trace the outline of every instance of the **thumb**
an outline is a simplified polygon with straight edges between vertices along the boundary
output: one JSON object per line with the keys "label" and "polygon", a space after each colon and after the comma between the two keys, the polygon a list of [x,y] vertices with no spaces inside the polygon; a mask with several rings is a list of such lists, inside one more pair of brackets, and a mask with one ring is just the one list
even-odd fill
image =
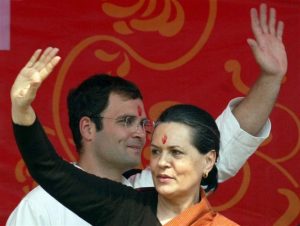
{"label": "thumb", "polygon": [[251,38],[247,39],[247,42],[252,51],[253,54],[255,59],[256,59],[257,63],[260,59],[260,50],[257,42],[253,39],[249,39]]}
{"label": "thumb", "polygon": [[253,39],[248,38],[247,41],[248,44],[252,50],[252,51],[256,51],[254,50],[258,48],[258,46],[257,42]]}

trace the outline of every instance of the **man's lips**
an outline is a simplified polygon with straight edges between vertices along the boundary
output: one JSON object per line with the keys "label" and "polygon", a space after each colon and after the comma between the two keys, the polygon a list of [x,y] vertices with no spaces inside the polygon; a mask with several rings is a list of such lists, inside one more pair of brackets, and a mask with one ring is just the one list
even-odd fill
{"label": "man's lips", "polygon": [[127,147],[135,149],[141,149],[144,147],[140,145],[127,145]]}
{"label": "man's lips", "polygon": [[131,149],[134,149],[136,153],[140,153],[141,152],[143,147],[139,145],[128,145],[127,147]]}

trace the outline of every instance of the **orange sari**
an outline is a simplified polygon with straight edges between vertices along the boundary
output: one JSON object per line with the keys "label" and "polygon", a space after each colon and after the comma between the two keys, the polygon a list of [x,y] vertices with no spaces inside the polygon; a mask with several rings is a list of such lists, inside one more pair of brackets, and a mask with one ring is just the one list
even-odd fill
{"label": "orange sari", "polygon": [[206,197],[205,193],[201,188],[201,201],[187,209],[167,223],[163,225],[166,226],[238,226],[238,224],[232,221],[220,214],[212,210],[212,208]]}

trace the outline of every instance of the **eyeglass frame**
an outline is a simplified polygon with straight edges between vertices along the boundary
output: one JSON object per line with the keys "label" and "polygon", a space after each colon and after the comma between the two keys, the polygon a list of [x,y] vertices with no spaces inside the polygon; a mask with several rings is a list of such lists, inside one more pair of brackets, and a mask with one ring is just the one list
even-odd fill
{"label": "eyeglass frame", "polygon": [[[138,129],[138,127],[142,127],[141,128],[143,132],[151,134],[153,131],[155,126],[155,122],[152,120],[145,118],[140,121],[141,122],[136,123],[132,123],[132,125],[128,124],[128,119],[131,118],[135,118],[134,121],[138,120],[137,119],[137,116],[131,115],[123,115],[119,116],[116,118],[109,117],[98,115],[92,115],[88,117],[94,118],[98,118],[109,119],[115,120],[117,124],[122,124],[123,122],[123,127],[127,129],[130,129],[136,127],[135,130],[136,132]],[[145,127],[145,126],[148,122],[150,126],[151,124],[151,130],[147,130]],[[119,121],[118,123],[118,120],[125,120],[123,121]]]}

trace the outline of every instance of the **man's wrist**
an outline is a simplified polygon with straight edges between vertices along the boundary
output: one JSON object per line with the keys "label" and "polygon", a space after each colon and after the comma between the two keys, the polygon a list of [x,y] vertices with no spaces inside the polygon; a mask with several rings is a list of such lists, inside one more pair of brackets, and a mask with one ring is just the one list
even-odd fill
{"label": "man's wrist", "polygon": [[34,111],[32,107],[30,106],[26,108],[22,108],[14,105],[12,103],[12,121],[16,124],[25,126],[29,126],[33,124],[36,118],[35,112]]}
{"label": "man's wrist", "polygon": [[274,82],[280,84],[281,84],[282,81],[285,76],[282,74],[274,74],[265,72],[261,72],[260,78],[265,80],[269,82]]}

